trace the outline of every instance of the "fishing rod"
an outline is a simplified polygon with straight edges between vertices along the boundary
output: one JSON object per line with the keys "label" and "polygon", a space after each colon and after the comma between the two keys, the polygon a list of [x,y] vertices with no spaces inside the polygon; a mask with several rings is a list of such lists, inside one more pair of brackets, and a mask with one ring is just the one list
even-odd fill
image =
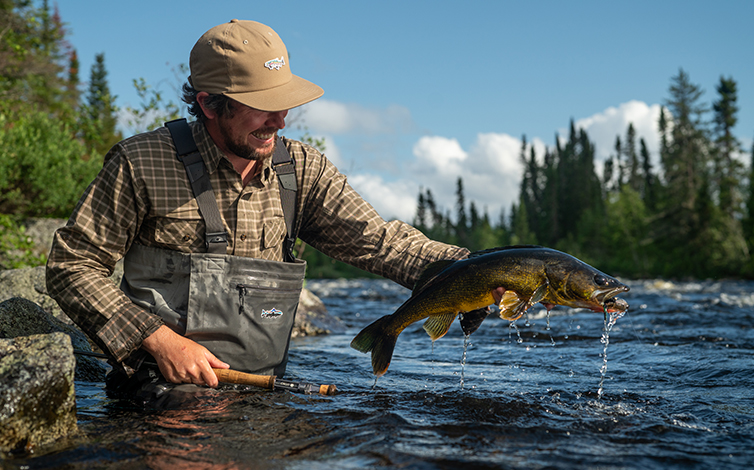
{"label": "fishing rod", "polygon": [[[222,369],[212,368],[220,382],[235,384],[248,385],[271,390],[286,390],[292,392],[309,394],[318,393],[322,395],[335,395],[337,389],[335,385],[318,385],[310,383],[284,380],[280,379],[275,376],[271,376],[251,374],[229,369]],[[110,358],[105,354],[74,349],[74,354],[98,358],[107,359]],[[156,364],[149,362],[145,362],[146,365],[156,366]]]}

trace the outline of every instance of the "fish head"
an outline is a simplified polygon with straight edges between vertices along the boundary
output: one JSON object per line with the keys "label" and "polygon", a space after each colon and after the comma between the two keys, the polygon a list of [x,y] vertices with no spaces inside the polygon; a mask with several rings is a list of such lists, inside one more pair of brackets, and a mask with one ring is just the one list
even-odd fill
{"label": "fish head", "polygon": [[628,291],[629,287],[616,279],[584,263],[580,263],[576,266],[572,265],[559,270],[560,276],[549,280],[556,287],[555,292],[556,299],[554,303],[571,307],[587,308],[597,312],[603,312],[606,308],[610,311],[627,311],[628,303],[622,299],[617,299],[617,295]]}

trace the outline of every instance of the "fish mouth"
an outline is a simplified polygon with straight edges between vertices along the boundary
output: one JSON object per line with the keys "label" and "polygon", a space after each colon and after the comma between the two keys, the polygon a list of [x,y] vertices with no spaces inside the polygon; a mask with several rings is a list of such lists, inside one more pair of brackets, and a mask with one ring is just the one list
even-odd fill
{"label": "fish mouth", "polygon": [[613,297],[606,300],[603,305],[603,310],[609,313],[620,312],[624,312],[628,310],[629,304],[624,300],[617,297]]}
{"label": "fish mouth", "polygon": [[590,298],[598,305],[591,308],[597,312],[603,312],[606,308],[608,312],[623,311],[627,311],[629,304],[624,300],[616,297],[618,294],[629,291],[629,287],[621,284],[621,285],[607,289],[597,289]]}

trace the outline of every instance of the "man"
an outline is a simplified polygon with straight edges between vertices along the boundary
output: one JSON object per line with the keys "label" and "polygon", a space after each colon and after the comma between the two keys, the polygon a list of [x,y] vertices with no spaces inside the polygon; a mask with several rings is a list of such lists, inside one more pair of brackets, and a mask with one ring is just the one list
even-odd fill
{"label": "man", "polygon": [[[234,368],[255,373],[283,375],[293,321],[306,265],[290,255],[291,242],[298,237],[328,255],[411,287],[424,264],[440,259],[464,258],[468,250],[429,240],[417,230],[399,221],[386,222],[347,184],[346,179],[320,152],[299,142],[277,138],[289,110],[322,96],[323,89],[291,73],[286,47],[274,31],[261,23],[233,20],[205,32],[191,51],[189,84],[184,85],[184,98],[197,121],[183,128],[181,122],[116,143],[106,157],[102,170],[81,198],[67,225],[56,233],[47,268],[47,289],[60,306],[112,359],[115,369],[109,384],[117,388],[134,379],[146,359],[155,362],[167,382],[218,386],[212,368]],[[124,279],[119,289],[108,278],[119,259],[124,258]],[[149,382],[159,375],[151,368]]]}

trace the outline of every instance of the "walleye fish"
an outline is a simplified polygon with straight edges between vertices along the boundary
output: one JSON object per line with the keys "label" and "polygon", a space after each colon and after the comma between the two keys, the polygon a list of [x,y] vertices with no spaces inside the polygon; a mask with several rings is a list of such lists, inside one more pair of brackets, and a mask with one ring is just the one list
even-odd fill
{"label": "walleye fish", "polygon": [[503,286],[506,291],[499,305],[502,319],[517,320],[528,308],[537,303],[561,305],[576,308],[586,308],[596,311],[626,311],[629,305],[623,300],[615,298],[617,294],[628,291],[628,287],[612,277],[565,253],[545,247],[527,245],[496,248],[472,253],[467,259],[438,261],[427,266],[416,284],[411,296],[391,315],[384,316],[362,330],[351,342],[351,347],[361,352],[371,352],[373,371],[376,376],[381,376],[388,370],[398,335],[412,323],[428,318],[423,327],[433,341],[445,336],[456,316],[463,313],[462,326],[466,335],[475,331],[490,311],[487,307],[495,303],[491,290]]}

